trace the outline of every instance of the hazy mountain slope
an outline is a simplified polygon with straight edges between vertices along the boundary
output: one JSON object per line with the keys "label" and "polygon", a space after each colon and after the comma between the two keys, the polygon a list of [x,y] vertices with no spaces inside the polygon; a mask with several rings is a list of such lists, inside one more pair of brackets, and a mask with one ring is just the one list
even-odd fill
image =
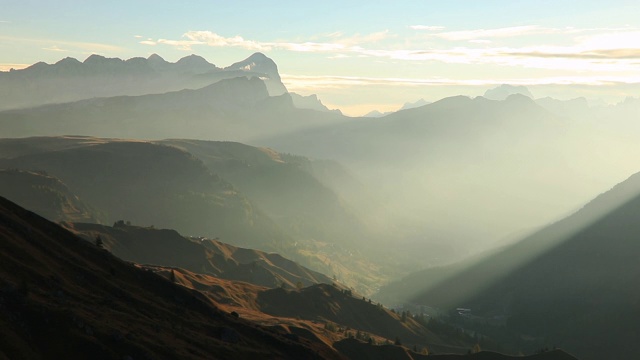
{"label": "hazy mountain slope", "polygon": [[13,158],[26,155],[71,149],[98,144],[103,144],[114,141],[120,141],[117,139],[109,139],[81,136],[62,136],[58,137],[42,137],[20,138],[4,138],[0,139],[0,158]]}
{"label": "hazy mountain slope", "polygon": [[284,337],[284,333],[263,328],[220,311],[199,293],[176,285],[150,272],[138,269],[36,215],[18,207],[4,199],[0,199],[0,351],[1,357],[28,359],[91,358],[99,359],[130,358],[178,358],[185,359],[240,358],[250,359],[261,358],[341,358],[321,342],[312,342],[303,338],[293,339]]}
{"label": "hazy mountain slope", "polygon": [[[482,317],[505,316],[510,331],[535,338],[536,344],[559,345],[583,359],[616,358],[636,358],[640,352],[633,344],[640,315],[636,309],[640,299],[640,293],[634,282],[640,275],[636,259],[640,249],[640,243],[636,240],[640,231],[637,219],[640,214],[640,174],[637,174],[598,197],[574,214],[489,257],[415,297],[414,302],[439,306],[461,306],[471,308],[474,314]],[[415,281],[414,286],[420,288],[420,283]],[[427,270],[423,276],[430,276]]]}
{"label": "hazy mountain slope", "polygon": [[[503,101],[494,101],[483,98],[451,97],[421,107],[397,112],[382,118],[358,119],[348,123],[332,125],[301,131],[293,135],[265,139],[262,143],[280,151],[309,156],[336,159],[358,172],[364,182],[377,189],[389,222],[398,224],[396,235],[422,244],[425,239],[443,248],[439,257],[461,256],[485,247],[488,243],[554,220],[581,205],[608,184],[616,183],[627,174],[627,166],[613,168],[604,151],[621,155],[626,148],[617,147],[617,142],[599,142],[597,132],[557,117],[523,95],[513,95]],[[409,250],[429,254],[429,248]],[[594,171],[596,163],[608,171]],[[403,228],[414,231],[403,234]]]}
{"label": "hazy mountain slope", "polygon": [[301,157],[287,156],[268,149],[257,148],[238,143],[183,140],[167,140],[161,142],[185,149],[200,159],[212,171],[231,183],[274,219],[283,229],[301,239],[344,244],[356,242],[361,238],[368,236],[365,227],[336,193],[322,183],[312,175],[312,161]]}
{"label": "hazy mountain slope", "polygon": [[69,224],[71,230],[90,241],[94,241],[98,235],[103,240],[105,248],[122,259],[142,264],[149,264],[183,268],[195,272],[214,275],[221,278],[242,281],[262,286],[273,287],[284,286],[294,289],[299,282],[305,286],[321,283],[332,283],[331,279],[322,274],[308,269],[275,253],[267,253],[256,250],[240,248],[211,239],[187,239],[174,230],[160,230],[128,225],[121,223],[111,226],[83,223]]}
{"label": "hazy mountain slope", "polygon": [[265,249],[276,250],[283,244],[292,242],[291,238],[282,231],[263,213],[255,209],[249,201],[228,183],[211,174],[201,162],[188,153],[172,147],[144,142],[118,141],[78,148],[27,155],[0,161],[0,166],[34,170],[43,170],[57,177],[66,183],[71,191],[96,208],[102,211],[109,222],[121,219],[129,220],[136,224],[173,228],[185,234],[218,237],[230,242]]}
{"label": "hazy mountain slope", "polygon": [[66,185],[56,178],[45,173],[25,171],[14,169],[0,169],[0,195],[21,206],[27,208],[52,221],[87,221],[96,222],[100,217],[98,213],[80,200],[77,196],[70,192]]}
{"label": "hazy mountain slope", "polygon": [[221,139],[228,140],[247,140],[261,136],[274,135],[306,128],[318,124],[332,123],[346,119],[339,114],[294,108],[290,96],[286,94],[276,97],[270,97],[264,82],[256,77],[249,78],[241,76],[231,79],[225,79],[196,90],[183,90],[161,94],[100,98],[34,108],[0,112],[0,129],[4,137],[47,136],[73,134],[106,137],[151,139],[172,138]]}
{"label": "hazy mountain slope", "polygon": [[[12,158],[0,162],[0,166],[40,169],[54,167],[77,183],[95,198],[81,197],[106,214],[107,224],[124,219],[138,225],[152,225],[164,228],[175,228],[188,235],[215,238],[238,245],[278,252],[306,266],[333,276],[367,294],[398,270],[390,268],[384,270],[366,258],[362,242],[371,243],[374,239],[369,235],[377,229],[367,227],[336,194],[324,184],[326,182],[350,199],[366,200],[366,189],[338,164],[330,161],[316,161],[236,143],[187,140],[168,140],[159,142],[173,147],[156,144],[137,145],[150,151],[136,151],[132,140],[75,137],[0,139],[0,157]],[[190,184],[208,171],[221,175],[222,179],[213,183],[220,185],[210,193],[192,189]],[[104,173],[105,184],[88,182],[94,172]],[[105,168],[103,156],[116,163],[111,169]],[[121,147],[113,154],[108,151],[94,151],[116,146]],[[177,156],[172,160],[164,156],[163,151]],[[164,190],[155,187],[157,183],[165,183]],[[209,169],[205,169],[195,157],[200,158]],[[174,167],[171,161],[186,162]],[[105,190],[97,191],[95,186],[105,186]],[[153,165],[155,170],[151,173],[147,169]],[[73,160],[83,154],[82,161]],[[62,158],[52,162],[49,157]]]}
{"label": "hazy mountain slope", "polygon": [[256,63],[264,65],[224,70],[217,67],[199,56],[191,55],[184,57],[174,63],[166,61],[155,53],[147,58],[137,57],[126,60],[115,58],[107,58],[93,54],[82,62],[72,58],[65,58],[54,64],[37,63],[25,69],[8,72],[0,72],[0,110],[33,107],[48,104],[69,102],[98,97],[109,97],[127,95],[132,96],[148,94],[158,94],[186,89],[197,89],[221,80],[238,77],[264,77],[272,96],[281,95],[286,92],[273,61],[261,54],[255,54],[244,61],[261,57]]}

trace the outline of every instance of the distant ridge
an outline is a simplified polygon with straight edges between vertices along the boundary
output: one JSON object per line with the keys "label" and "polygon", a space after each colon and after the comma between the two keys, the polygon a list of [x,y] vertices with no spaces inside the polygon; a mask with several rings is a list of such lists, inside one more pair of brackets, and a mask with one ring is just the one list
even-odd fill
{"label": "distant ridge", "polygon": [[503,100],[507,99],[510,95],[519,94],[526,96],[532,99],[534,98],[530,91],[524,86],[517,86],[504,84],[494,88],[486,91],[483,96],[488,99],[493,100]]}
{"label": "distant ridge", "polygon": [[257,53],[224,69],[219,68],[202,57],[194,54],[184,57],[173,63],[167,61],[157,54],[152,54],[148,58],[134,57],[129,59],[111,58],[96,54],[92,54],[82,61],[69,57],[63,59],[53,64],[38,62],[24,69],[5,72],[0,71],[0,110],[15,109],[101,97],[132,95],[158,94],[186,89],[197,89],[221,80],[237,77],[257,77],[266,82],[270,96],[278,96],[288,92],[282,83],[275,62],[263,54]]}

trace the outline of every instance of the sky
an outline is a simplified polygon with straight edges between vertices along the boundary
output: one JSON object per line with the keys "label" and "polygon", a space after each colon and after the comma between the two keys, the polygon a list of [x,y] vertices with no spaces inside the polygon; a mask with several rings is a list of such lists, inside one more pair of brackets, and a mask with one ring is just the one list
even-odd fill
{"label": "sky", "polygon": [[157,53],[170,62],[194,53],[223,68],[258,51],[272,58],[277,64],[284,83],[290,91],[304,95],[315,94],[330,108],[338,108],[350,115],[361,115],[371,110],[390,111],[421,98],[431,102],[452,95],[478,96],[488,89],[504,83],[528,86],[535,97],[551,96],[564,100],[582,96],[592,101],[617,102],[628,96],[640,97],[640,0],[525,1],[518,0],[376,1],[154,1],[138,0],[120,1],[60,0],[54,1],[0,0],[0,70],[19,69],[40,61],[54,63],[67,56],[82,60],[94,53],[109,57],[129,58]]}

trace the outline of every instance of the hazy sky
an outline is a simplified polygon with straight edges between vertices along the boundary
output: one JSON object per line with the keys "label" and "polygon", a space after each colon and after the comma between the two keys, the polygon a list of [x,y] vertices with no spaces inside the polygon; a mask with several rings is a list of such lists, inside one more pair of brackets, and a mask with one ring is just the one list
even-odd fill
{"label": "hazy sky", "polygon": [[466,0],[428,1],[160,1],[0,0],[0,70],[22,67],[40,61],[52,63],[69,56],[82,60],[92,53],[121,58],[158,54],[171,62],[195,52],[218,66],[226,66],[259,50],[275,60],[289,90],[304,94],[316,93],[329,107],[338,107],[350,114],[361,114],[372,109],[394,110],[406,102],[424,98],[431,101],[455,94],[480,95],[488,88],[503,83],[530,85],[534,95],[567,98],[580,96],[615,101],[627,96],[640,96],[640,0],[525,1],[515,0],[492,1]]}

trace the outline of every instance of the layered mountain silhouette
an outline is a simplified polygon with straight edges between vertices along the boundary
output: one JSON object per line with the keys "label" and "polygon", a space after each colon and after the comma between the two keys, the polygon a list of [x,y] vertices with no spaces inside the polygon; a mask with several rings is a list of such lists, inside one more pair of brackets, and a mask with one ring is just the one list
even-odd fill
{"label": "layered mountain silhouette", "polygon": [[506,84],[504,84],[494,88],[486,91],[483,96],[488,99],[493,100],[506,100],[509,96],[519,94],[528,97],[532,99],[534,98],[528,88],[524,86],[517,86]]}
{"label": "layered mountain silhouette", "polygon": [[219,68],[197,55],[190,55],[181,59],[174,63],[168,62],[155,53],[147,58],[137,57],[126,60],[106,57],[94,54],[81,62],[73,58],[65,58],[54,64],[39,62],[25,69],[8,72],[0,72],[0,110],[32,107],[47,104],[68,102],[97,97],[109,97],[127,95],[157,94],[186,89],[197,89],[221,80],[238,77],[259,77],[265,80],[272,96],[283,95],[286,91],[277,71],[277,67],[273,61],[262,54],[256,53],[248,58],[225,69]]}
{"label": "layered mountain silhouette", "polygon": [[640,213],[640,174],[636,174],[595,199],[574,214],[535,233],[521,241],[487,257],[449,268],[427,270],[406,278],[401,286],[395,285],[383,291],[402,292],[412,289],[409,301],[446,308],[467,307],[480,319],[504,318],[509,331],[531,338],[530,344],[559,345],[584,359],[619,358],[634,358],[639,352],[634,346],[635,329],[640,317],[635,309],[640,297],[634,282],[640,274],[635,258],[639,250],[637,217]]}
{"label": "layered mountain silhouette", "polygon": [[153,139],[175,138],[219,139],[245,141],[259,137],[285,133],[318,125],[345,121],[341,114],[295,108],[289,94],[271,97],[263,80],[257,77],[248,78],[241,76],[222,80],[196,90],[183,90],[151,95],[108,97],[27,109],[0,112],[0,127],[5,137],[45,136],[74,134],[109,137]]}

